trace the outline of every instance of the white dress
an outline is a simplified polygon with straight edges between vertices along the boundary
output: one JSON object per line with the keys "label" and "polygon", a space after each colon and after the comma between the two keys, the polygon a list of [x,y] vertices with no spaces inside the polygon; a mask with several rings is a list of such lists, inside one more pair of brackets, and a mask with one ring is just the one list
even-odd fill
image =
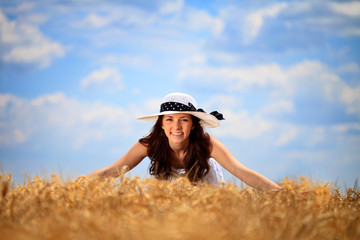
{"label": "white dress", "polygon": [[[216,185],[221,182],[224,182],[224,179],[221,167],[219,163],[214,160],[215,159],[210,158],[208,161],[209,165],[209,172],[204,178],[202,182],[203,183],[204,183],[212,185]],[[177,176],[184,176],[185,174],[185,169],[179,169],[173,168],[171,169],[175,172]]]}

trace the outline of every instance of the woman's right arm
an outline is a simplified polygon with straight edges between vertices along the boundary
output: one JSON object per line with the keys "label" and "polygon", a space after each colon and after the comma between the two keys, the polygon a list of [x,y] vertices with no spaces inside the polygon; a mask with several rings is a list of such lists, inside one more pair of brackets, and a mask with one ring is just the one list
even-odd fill
{"label": "woman's right arm", "polygon": [[140,142],[136,142],[132,147],[126,154],[117,161],[111,165],[93,172],[87,175],[89,177],[101,177],[105,178],[106,177],[116,177],[120,176],[120,175],[122,168],[126,166],[128,171],[130,170],[139,164],[147,155],[147,147],[140,143]]}

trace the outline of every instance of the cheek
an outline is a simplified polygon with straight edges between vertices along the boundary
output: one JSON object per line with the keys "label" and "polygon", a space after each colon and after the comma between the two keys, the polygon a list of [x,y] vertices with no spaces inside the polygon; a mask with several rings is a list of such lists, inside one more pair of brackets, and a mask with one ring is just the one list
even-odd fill
{"label": "cheek", "polygon": [[165,133],[169,131],[169,127],[165,124],[164,125],[163,123],[162,128],[164,132]]}

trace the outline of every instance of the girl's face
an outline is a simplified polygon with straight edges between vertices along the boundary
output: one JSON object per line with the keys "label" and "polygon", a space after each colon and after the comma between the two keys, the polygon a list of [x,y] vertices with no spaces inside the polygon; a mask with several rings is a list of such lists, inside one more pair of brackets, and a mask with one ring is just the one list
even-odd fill
{"label": "girl's face", "polygon": [[177,113],[175,114],[164,115],[162,122],[162,127],[169,141],[169,143],[176,143],[174,144],[184,143],[188,141],[190,134],[191,130],[194,128],[192,118],[190,114]]}

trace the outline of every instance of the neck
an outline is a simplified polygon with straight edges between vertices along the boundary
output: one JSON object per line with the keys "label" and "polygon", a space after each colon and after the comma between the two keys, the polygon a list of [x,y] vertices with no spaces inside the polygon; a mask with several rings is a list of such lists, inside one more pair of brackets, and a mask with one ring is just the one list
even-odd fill
{"label": "neck", "polygon": [[186,144],[170,144],[171,152],[171,163],[172,167],[177,168],[184,168],[184,158],[185,158],[188,145],[188,143]]}
{"label": "neck", "polygon": [[189,144],[189,142],[183,143],[171,143],[169,142],[170,147],[174,153],[179,154],[186,152]]}

